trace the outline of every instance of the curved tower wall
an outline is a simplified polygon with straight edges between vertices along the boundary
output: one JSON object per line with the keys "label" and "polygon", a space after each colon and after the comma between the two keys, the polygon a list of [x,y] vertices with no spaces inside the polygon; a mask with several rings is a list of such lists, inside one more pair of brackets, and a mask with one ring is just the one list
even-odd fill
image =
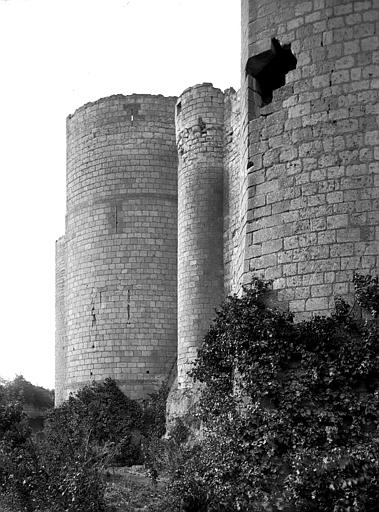
{"label": "curved tower wall", "polygon": [[65,283],[67,348],[65,352],[66,373],[64,383],[64,396],[89,382],[110,377],[115,378],[121,389],[135,399],[155,390],[167,374],[176,356],[177,324],[176,306],[177,296],[177,158],[174,117],[176,98],[145,95],[121,96],[117,95],[85,105],[67,119],[67,180],[66,279]]}
{"label": "curved tower wall", "polygon": [[[378,62],[379,37],[378,32],[379,10],[376,0],[349,2],[342,0],[282,1],[274,0],[242,0],[242,60],[243,136],[248,142],[243,156],[245,173],[244,199],[247,206],[244,281],[249,282],[257,274],[274,280],[278,300],[302,318],[312,313],[327,313],[333,305],[333,295],[347,295],[351,290],[351,281],[354,271],[369,272],[377,268],[379,251],[378,170],[379,119],[378,100],[379,71]],[[286,85],[274,91],[272,103],[261,108],[253,79],[245,75],[246,59],[269,49],[271,37],[277,37],[281,43],[291,43],[291,48],[297,59],[297,68],[286,75]]]}
{"label": "curved tower wall", "polygon": [[66,334],[65,317],[66,313],[65,300],[65,279],[66,269],[65,246],[65,239],[64,236],[56,241],[55,252],[56,259],[55,276],[56,295],[55,296],[55,309],[56,313],[55,322],[56,327],[55,338],[55,399],[58,404],[64,400],[64,387],[66,371],[66,359],[65,355],[66,347]]}
{"label": "curved tower wall", "polygon": [[223,140],[224,114],[224,94],[210,84],[201,84],[188,89],[179,97],[176,108],[177,114],[176,119],[177,141],[179,156],[178,185],[178,380],[179,388],[184,388],[192,384],[187,375],[202,339],[215,315],[215,309],[223,299]]}
{"label": "curved tower wall", "polygon": [[[218,90],[206,83],[186,90],[175,105],[175,99],[149,95],[113,96],[80,108],[67,122],[67,223],[65,237],[57,242],[57,283],[56,386],[58,403],[72,390],[93,380],[115,377],[124,391],[133,397],[146,396],[168,373],[175,359],[178,334],[178,381],[181,389],[191,386],[187,373],[224,293],[237,292],[257,275],[272,280],[277,300],[301,319],[315,313],[329,313],[333,306],[333,296],[350,294],[353,271],[376,272],[379,255],[379,121],[378,98],[379,74],[378,0],[347,1],[343,0],[242,0],[242,79],[240,92]],[[272,102],[261,107],[260,85],[245,73],[247,60],[270,49],[272,37],[290,45],[298,66],[285,76],[285,85],[273,91]]]}

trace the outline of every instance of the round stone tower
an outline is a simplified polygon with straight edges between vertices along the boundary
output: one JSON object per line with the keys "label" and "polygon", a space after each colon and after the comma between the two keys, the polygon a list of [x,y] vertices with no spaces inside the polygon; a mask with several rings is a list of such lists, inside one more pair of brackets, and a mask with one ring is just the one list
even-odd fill
{"label": "round stone tower", "polygon": [[61,267],[64,255],[64,291],[61,278],[58,282],[57,362],[56,386],[59,391],[57,401],[67,398],[68,393],[92,381],[112,377],[117,381],[121,389],[133,399],[143,396],[157,388],[175,361],[177,333],[177,156],[174,119],[176,98],[145,95],[115,95],[83,106],[67,119],[67,213],[64,251],[60,241],[57,261]]}
{"label": "round stone tower", "polygon": [[[296,313],[298,320],[314,313],[329,313],[333,305],[333,296],[351,294],[353,272],[376,272],[379,254],[379,188],[378,171],[379,119],[378,100],[379,72],[378,59],[379,38],[378,31],[379,9],[377,0],[354,1],[338,0],[242,0],[242,139],[248,141],[242,158],[245,178],[242,202],[246,205],[244,282],[248,283],[255,274],[271,279],[279,301]],[[290,51],[297,60],[295,70]]]}
{"label": "round stone tower", "polygon": [[55,397],[56,403],[61,403],[64,399],[64,390],[66,370],[65,345],[66,347],[65,318],[66,314],[65,305],[65,274],[66,270],[65,251],[65,238],[63,236],[56,241],[56,252],[55,281],[56,285],[55,306],[56,317],[55,318],[56,323],[55,350]]}
{"label": "round stone tower", "polygon": [[191,384],[187,374],[196,356],[196,351],[215,314],[215,307],[219,305],[223,298],[223,146],[224,96],[221,90],[215,88],[210,84],[204,83],[185,90],[178,100],[176,107],[176,125],[179,160],[178,181],[178,372],[179,390]]}

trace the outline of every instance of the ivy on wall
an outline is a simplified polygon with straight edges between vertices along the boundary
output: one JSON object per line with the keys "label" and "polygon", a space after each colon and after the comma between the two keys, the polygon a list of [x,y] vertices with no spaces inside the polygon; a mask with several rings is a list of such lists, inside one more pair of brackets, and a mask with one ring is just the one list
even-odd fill
{"label": "ivy on wall", "polygon": [[379,502],[379,330],[377,319],[379,309],[378,279],[355,275],[356,303],[367,313],[363,316],[341,299],[337,299],[335,312],[328,318],[318,316],[296,325],[291,314],[266,307],[264,298],[268,284],[258,281],[240,297],[228,297],[221,307],[198,355],[191,375],[203,384],[199,413],[203,422],[203,438],[200,444],[192,449],[173,480],[172,490],[181,500],[183,510],[236,511],[363,511],[375,511]]}

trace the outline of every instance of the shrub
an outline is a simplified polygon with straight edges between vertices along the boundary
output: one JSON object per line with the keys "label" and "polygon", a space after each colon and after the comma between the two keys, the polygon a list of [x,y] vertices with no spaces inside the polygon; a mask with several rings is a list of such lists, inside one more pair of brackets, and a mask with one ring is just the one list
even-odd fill
{"label": "shrub", "polygon": [[216,319],[205,338],[191,375],[203,384],[199,413],[204,425],[204,438],[178,469],[172,483],[174,509],[178,509],[181,496],[183,510],[199,510],[200,505],[211,511],[274,511],[285,510],[293,512],[321,511],[330,512],[355,511],[375,511],[379,502],[379,363],[378,323],[375,319],[377,314],[378,281],[370,277],[354,276],[358,305],[369,308],[370,317],[360,321],[344,301],[336,300],[336,313],[327,318],[317,316],[301,323],[294,324],[292,314],[265,307],[265,292],[268,285],[258,281],[240,297],[228,297],[219,310]]}
{"label": "shrub", "polygon": [[[143,410],[140,404],[124,395],[119,389],[115,381],[107,378],[104,382],[95,382],[80,389],[75,395],[71,395],[67,401],[53,411],[47,419],[46,428],[47,435],[58,443],[62,442],[60,438],[61,426],[66,424],[66,430],[71,434],[66,436],[66,442],[70,443],[77,431],[82,432],[81,438],[88,438],[90,443],[103,447],[112,445],[114,453],[114,461],[120,463],[129,465],[141,463],[142,459],[140,444],[141,431],[143,423]],[[71,443],[66,449],[76,449]]]}
{"label": "shrub", "polygon": [[31,431],[25,415],[22,410],[22,405],[18,403],[3,403],[0,406],[0,494],[13,504],[18,510],[30,512],[34,510],[33,506],[36,501],[36,488],[38,487],[39,475],[38,460],[36,459],[34,447],[31,437]]}
{"label": "shrub", "polygon": [[38,409],[52,409],[54,405],[54,392],[39,386],[34,385],[22,377],[24,376],[18,375],[13,381],[9,382],[4,381],[1,386],[1,395],[6,402],[19,402],[25,405],[31,405]]}
{"label": "shrub", "polygon": [[48,433],[44,441],[38,443],[33,436],[20,404],[9,403],[0,407],[0,496],[16,510],[22,512],[78,512],[84,510],[91,512],[103,512],[105,508],[103,497],[104,489],[101,473],[105,453],[100,453],[84,434],[83,429],[72,430],[65,421],[56,424],[57,431],[52,435]]}
{"label": "shrub", "polygon": [[120,461],[131,464],[141,460],[140,433],[143,411],[142,407],[136,402],[127,398],[117,387],[115,382],[109,379],[102,383],[95,383],[82,389],[59,407],[50,412],[47,418],[43,438],[38,441],[33,437],[25,416],[22,411],[22,404],[10,401],[11,394],[3,393],[0,411],[0,494],[20,512],[82,512],[103,512],[106,508],[104,497],[105,486],[103,476],[105,467],[112,461]]}

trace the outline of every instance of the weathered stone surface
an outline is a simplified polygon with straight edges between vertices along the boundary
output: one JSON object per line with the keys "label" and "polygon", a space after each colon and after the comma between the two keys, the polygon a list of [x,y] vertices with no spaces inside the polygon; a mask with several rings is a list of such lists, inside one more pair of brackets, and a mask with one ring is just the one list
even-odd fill
{"label": "weathered stone surface", "polygon": [[[57,258],[58,267],[63,268],[62,255],[64,250],[65,256],[64,280],[64,292],[62,286],[62,276],[57,282],[57,296],[59,316],[57,324],[57,376],[58,402],[76,388],[92,381],[112,377],[128,395],[134,398],[145,396],[156,389],[165,377],[176,356],[177,322],[176,310],[177,238],[177,154],[175,142],[174,109],[176,98],[146,95],[118,96],[103,99],[80,108],[67,121],[67,216],[65,240],[60,243]],[[62,313],[62,296],[65,305]]]}
{"label": "weathered stone surface", "polygon": [[[290,0],[284,4],[275,0],[242,0],[242,62],[270,47],[267,26],[271,25],[271,37],[277,37],[282,44],[291,43],[291,48],[298,60],[296,70],[286,75],[286,86],[273,92],[273,102],[262,109],[254,98],[254,86],[242,72],[241,97],[245,97],[245,106],[241,110],[242,133],[247,132],[249,160],[263,160],[264,169],[254,167],[247,169],[245,182],[248,188],[242,192],[249,195],[247,218],[249,236],[244,257],[251,262],[243,267],[265,278],[278,275],[274,288],[283,302],[297,312],[328,313],[335,293],[348,295],[353,271],[376,272],[379,249],[378,233],[367,229],[369,216],[374,225],[379,225],[377,163],[373,149],[379,145],[378,91],[376,82],[378,41],[375,35],[375,23],[378,19],[379,7],[375,0],[347,3],[343,0],[302,2]],[[308,281],[310,276],[318,276],[317,286],[312,287],[308,296],[300,299],[298,279],[294,280],[292,275]],[[259,209],[254,204],[254,197],[259,198]],[[292,288],[297,299],[290,300]],[[338,286],[328,285],[338,279]],[[274,135],[284,133],[286,138]],[[246,284],[250,278],[242,278]]]}
{"label": "weathered stone surface", "polygon": [[[242,0],[241,90],[223,92],[208,83],[188,88],[179,99],[145,95],[115,96],[81,107],[68,121],[67,226],[65,237],[57,241],[57,328],[56,349],[57,401],[63,400],[69,391],[92,380],[112,376],[133,397],[146,395],[167,375],[178,353],[178,380],[181,391],[193,385],[186,375],[218,304],[227,293],[238,293],[257,276],[273,281],[273,300],[277,306],[292,309],[299,321],[312,315],[330,313],[335,295],[348,296],[352,290],[351,282],[354,271],[376,273],[379,259],[379,61],[378,38],[379,7],[377,0],[350,2],[343,0]],[[285,84],[273,91],[272,101],[263,106],[253,77],[246,74],[248,58],[269,51],[272,38],[290,47],[297,60],[296,68],[285,75]]]}
{"label": "weathered stone surface", "polygon": [[214,314],[215,307],[222,301],[224,295],[223,262],[223,172],[224,116],[224,94],[209,84],[201,84],[186,90],[179,98],[177,103],[180,107],[176,117],[176,134],[179,156],[178,181],[178,385],[183,388],[191,384],[187,375],[202,339],[208,328]]}

